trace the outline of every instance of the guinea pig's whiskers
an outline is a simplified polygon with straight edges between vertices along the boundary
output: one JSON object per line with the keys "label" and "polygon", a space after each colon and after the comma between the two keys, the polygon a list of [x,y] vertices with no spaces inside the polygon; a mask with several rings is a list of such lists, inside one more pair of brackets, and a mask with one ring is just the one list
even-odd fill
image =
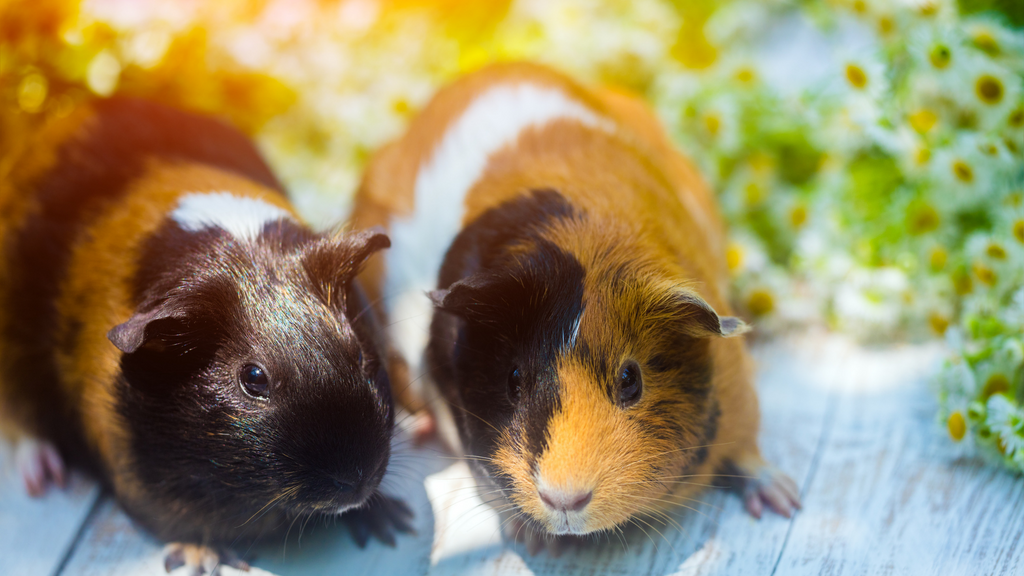
{"label": "guinea pig's whiskers", "polygon": [[[626,494],[625,497],[636,499],[646,502],[657,502],[674,506],[685,508],[701,515],[713,522],[717,523],[716,521],[704,512],[698,509],[683,503],[675,501],[654,497],[630,495]],[[721,511],[721,509],[713,506],[702,501],[683,497],[686,500],[698,504],[713,507]]]}
{"label": "guinea pig's whiskers", "polygon": [[685,532],[685,528],[667,512],[657,507],[644,504],[638,504],[638,509],[652,516],[661,520],[666,524],[670,524]]}
{"label": "guinea pig's whiskers", "polygon": [[459,409],[468,414],[479,420],[485,424],[500,435],[502,434],[501,430],[500,430],[492,424],[483,418],[473,413],[464,407],[462,406],[456,406],[450,403],[447,404],[451,407]]}
{"label": "guinea pig's whiskers", "polygon": [[669,480],[668,478],[657,478],[659,479],[630,482],[621,484],[621,486],[638,485],[660,485],[666,487],[677,484],[689,485],[707,488],[728,488],[725,486],[720,486],[712,484],[689,482],[680,480],[678,481]]}
{"label": "guinea pig's whiskers", "polygon": [[290,497],[294,492],[298,490],[297,486],[285,490],[266,504],[259,510],[255,513],[247,520],[237,527],[242,528],[254,520],[260,518],[270,510],[275,505],[286,497]]}
{"label": "guinea pig's whiskers", "polygon": [[656,551],[658,551],[658,545],[647,531],[638,523],[641,520],[638,518],[631,518],[629,522],[641,530],[653,545]]}
{"label": "guinea pig's whiskers", "polygon": [[729,442],[715,443],[681,448],[677,449],[669,450],[654,454],[645,457],[628,463],[623,466],[623,468],[641,463],[651,459],[656,458],[670,454],[704,448],[709,448],[718,446],[722,446],[735,443],[731,441]]}

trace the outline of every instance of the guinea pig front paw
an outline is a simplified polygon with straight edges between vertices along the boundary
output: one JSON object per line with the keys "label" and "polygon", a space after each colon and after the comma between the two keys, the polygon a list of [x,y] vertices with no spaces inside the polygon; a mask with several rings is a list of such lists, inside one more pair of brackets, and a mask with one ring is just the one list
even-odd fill
{"label": "guinea pig front paw", "polygon": [[45,494],[52,484],[63,489],[66,479],[66,470],[64,462],[55,445],[47,441],[27,437],[20,440],[16,449],[16,462],[28,494],[33,497],[39,497]]}
{"label": "guinea pig front paw", "polygon": [[217,576],[220,572],[220,566],[228,566],[239,570],[248,572],[250,568],[249,564],[232,551],[227,550],[219,551],[209,547],[199,545],[182,543],[171,543],[164,548],[164,569],[169,573],[183,567],[187,569],[190,576],[200,576],[204,575]]}
{"label": "guinea pig front paw", "polygon": [[743,482],[742,491],[746,509],[754,518],[761,518],[765,505],[778,514],[790,519],[794,511],[801,508],[801,504],[798,486],[789,476],[777,469],[767,464],[763,464],[752,477],[748,478]]}
{"label": "guinea pig front paw", "polygon": [[412,511],[403,501],[378,493],[363,507],[345,512],[342,517],[357,544],[361,548],[365,547],[371,535],[390,547],[396,547],[395,532],[416,534],[411,522],[414,515]]}

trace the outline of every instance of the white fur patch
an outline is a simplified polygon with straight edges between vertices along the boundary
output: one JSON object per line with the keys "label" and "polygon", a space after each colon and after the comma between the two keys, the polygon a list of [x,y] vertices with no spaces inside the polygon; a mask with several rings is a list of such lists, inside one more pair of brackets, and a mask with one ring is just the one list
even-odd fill
{"label": "white fur patch", "polygon": [[465,196],[483,174],[492,154],[515,143],[526,128],[542,126],[556,119],[573,119],[585,125],[611,130],[611,123],[559,89],[527,83],[496,85],[478,96],[450,126],[429,157],[419,169],[415,185],[415,211],[410,217],[393,219],[389,231],[391,249],[386,252],[387,272],[385,287],[393,342],[409,363],[414,378],[419,375],[419,364],[427,342],[432,306],[425,293],[436,287],[438,274],[447,250],[460,230],[463,217]]}
{"label": "white fur patch", "polygon": [[267,223],[292,218],[287,211],[258,199],[237,196],[228,192],[206,192],[186,194],[179,199],[178,207],[170,215],[185,231],[195,232],[214,227],[223,229],[239,240],[252,241],[257,238]]}

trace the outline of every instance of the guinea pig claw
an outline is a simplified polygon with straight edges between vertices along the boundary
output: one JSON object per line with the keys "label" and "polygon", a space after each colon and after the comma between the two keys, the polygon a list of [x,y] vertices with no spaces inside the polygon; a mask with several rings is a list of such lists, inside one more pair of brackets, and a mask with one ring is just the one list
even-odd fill
{"label": "guinea pig claw", "polygon": [[396,547],[397,543],[395,536],[396,532],[412,534],[416,533],[411,523],[413,512],[403,501],[377,493],[365,507],[349,511],[341,517],[348,527],[357,545],[361,548],[365,547],[371,535],[390,547]]}
{"label": "guinea pig claw", "polygon": [[755,478],[748,480],[744,487],[744,498],[746,508],[750,514],[756,518],[761,518],[765,504],[776,513],[787,518],[791,518],[794,511],[801,508],[799,489],[795,482],[782,472],[765,464]]}
{"label": "guinea pig claw", "polygon": [[219,552],[209,547],[192,544],[178,543],[171,543],[164,548],[164,565],[166,572],[170,573],[182,567],[187,567],[189,576],[216,576],[220,574],[220,567],[225,565],[246,572],[250,571],[250,565],[239,556],[230,550]]}
{"label": "guinea pig claw", "polygon": [[45,494],[51,485],[55,485],[60,488],[64,488],[66,483],[66,470],[63,460],[54,444],[49,442],[33,438],[23,438],[18,444],[16,451],[16,459],[27,493],[32,497],[39,497]]}

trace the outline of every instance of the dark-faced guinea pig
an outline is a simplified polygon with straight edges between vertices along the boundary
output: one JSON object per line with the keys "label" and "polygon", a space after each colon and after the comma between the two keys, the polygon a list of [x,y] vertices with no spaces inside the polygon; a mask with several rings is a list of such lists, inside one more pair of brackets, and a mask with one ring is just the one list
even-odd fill
{"label": "dark-faced guinea pig", "polygon": [[169,567],[200,554],[204,562],[222,546],[266,537],[298,516],[344,514],[362,544],[371,530],[393,543],[394,529],[408,529],[408,509],[377,490],[389,461],[394,415],[378,329],[354,278],[366,257],[390,244],[381,231],[318,236],[299,221],[276,178],[247,137],[219,121],[139,100],[119,98],[87,103],[30,135],[4,157],[0,173],[0,393],[6,428],[19,437],[18,459],[29,491],[37,494],[64,478],[66,461],[89,469],[107,484],[128,514],[160,539],[189,544],[170,548]]}
{"label": "dark-faced guinea pig", "polygon": [[740,478],[749,513],[759,517],[765,505],[788,517],[799,504],[797,485],[762,459],[757,444],[759,413],[750,360],[741,337],[748,325],[729,314],[723,226],[711,193],[689,162],[674,149],[647,105],[619,91],[589,91],[550,69],[528,64],[507,64],[472,73],[440,91],[413,122],[405,136],[383,149],[371,162],[355,202],[355,226],[383,225],[392,239],[392,250],[369,261],[362,277],[372,300],[379,299],[390,326],[395,394],[409,387],[410,406],[430,405],[442,438],[465,455],[485,498],[502,509],[509,531],[525,539],[532,553],[542,543],[611,530],[635,518],[656,518],[674,505],[683,505],[717,475]]}

